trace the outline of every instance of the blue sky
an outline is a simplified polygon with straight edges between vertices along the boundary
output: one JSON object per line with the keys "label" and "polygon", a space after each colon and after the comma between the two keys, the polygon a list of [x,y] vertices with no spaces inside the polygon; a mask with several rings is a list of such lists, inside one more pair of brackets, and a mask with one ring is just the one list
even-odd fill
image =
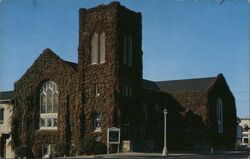
{"label": "blue sky", "polygon": [[[131,9],[142,13],[143,19],[143,74],[144,78],[157,81],[215,76],[219,73],[223,73],[236,99],[237,109],[237,113],[239,117],[249,117],[249,84],[250,42],[249,38],[250,14],[250,4],[245,0],[225,0],[220,5],[220,0],[124,0],[120,3]],[[14,82],[18,80],[33,63],[34,61],[45,48],[50,48],[62,58],[70,61],[77,62],[78,32],[78,12],[79,8],[90,8],[102,3],[108,4],[110,0],[16,0],[0,0],[0,87],[0,91],[8,90],[12,90]]]}

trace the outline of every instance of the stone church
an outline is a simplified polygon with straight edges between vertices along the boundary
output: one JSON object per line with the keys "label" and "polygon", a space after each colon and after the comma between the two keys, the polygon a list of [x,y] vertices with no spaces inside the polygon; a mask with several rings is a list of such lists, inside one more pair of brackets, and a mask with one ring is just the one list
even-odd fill
{"label": "stone church", "polygon": [[153,143],[154,150],[162,150],[163,144],[163,111],[166,107],[168,112],[167,119],[167,142],[169,150],[195,150],[199,149],[206,150],[210,147],[217,149],[230,149],[234,147],[236,132],[236,113],[235,100],[222,74],[218,74],[216,77],[156,82],[143,79],[142,71],[143,67],[142,60],[142,14],[127,9],[116,1],[106,5],[100,5],[94,8],[79,10],[79,32],[78,63],[73,63],[62,59],[50,49],[45,49],[33,64],[15,84],[13,100],[12,138],[14,147],[24,144],[28,147],[28,153],[32,156],[39,145],[52,145],[63,141],[69,145],[77,145],[78,141],[85,136],[93,136],[100,142],[106,142],[107,128],[112,127],[119,127],[121,131],[121,141],[126,140],[134,141],[133,151],[142,150],[147,140]]}

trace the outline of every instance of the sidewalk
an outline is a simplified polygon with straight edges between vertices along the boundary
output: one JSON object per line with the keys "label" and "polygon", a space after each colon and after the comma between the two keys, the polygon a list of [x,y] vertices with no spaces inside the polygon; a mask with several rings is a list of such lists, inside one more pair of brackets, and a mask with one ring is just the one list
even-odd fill
{"label": "sidewalk", "polygon": [[185,152],[176,152],[171,153],[167,156],[162,156],[162,154],[160,153],[147,153],[135,152],[119,153],[109,154],[95,155],[91,155],[87,156],[87,155],[80,156],[66,157],[67,158],[180,158],[178,159],[185,158],[209,158],[207,157],[215,158],[219,157],[220,158],[226,158],[236,156],[238,159],[237,155],[240,158],[241,155],[248,156],[250,152],[246,151],[222,151],[220,152],[216,152],[213,154],[199,152],[195,153],[189,152],[191,153]]}

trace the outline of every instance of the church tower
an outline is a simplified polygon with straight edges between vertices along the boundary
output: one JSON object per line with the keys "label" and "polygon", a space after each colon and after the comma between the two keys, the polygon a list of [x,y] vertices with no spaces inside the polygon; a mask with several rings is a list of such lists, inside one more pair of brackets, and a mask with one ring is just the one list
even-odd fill
{"label": "church tower", "polygon": [[120,2],[113,2],[108,5],[100,5],[94,8],[88,9],[80,9],[80,19],[78,57],[78,91],[79,97],[78,102],[78,118],[80,118],[77,128],[80,130],[78,134],[79,138],[87,134],[95,134],[105,141],[107,129],[109,127],[120,127],[123,138],[132,138],[134,128],[138,123],[138,113],[141,108],[140,94],[142,94],[142,56],[141,43],[142,39],[141,22],[141,14],[130,10],[120,5]]}

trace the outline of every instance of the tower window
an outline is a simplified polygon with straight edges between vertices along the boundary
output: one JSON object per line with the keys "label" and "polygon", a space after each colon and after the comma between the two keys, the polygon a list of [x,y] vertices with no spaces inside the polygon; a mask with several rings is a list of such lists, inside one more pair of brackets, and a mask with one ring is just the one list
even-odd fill
{"label": "tower window", "polygon": [[125,35],[124,33],[123,38],[123,47],[122,60],[123,64],[127,65],[132,66],[132,60],[133,50],[133,46],[132,37],[129,35]]}
{"label": "tower window", "polygon": [[94,33],[91,37],[91,50],[90,48],[91,55],[91,64],[100,64],[105,63],[105,33],[101,33],[101,34]]}
{"label": "tower window", "polygon": [[133,90],[131,85],[126,83],[124,85],[123,83],[122,90],[122,96],[127,97],[132,97],[133,93]]}
{"label": "tower window", "polygon": [[218,131],[219,133],[223,133],[223,107],[221,98],[217,98],[216,107],[216,114],[218,127]]}

